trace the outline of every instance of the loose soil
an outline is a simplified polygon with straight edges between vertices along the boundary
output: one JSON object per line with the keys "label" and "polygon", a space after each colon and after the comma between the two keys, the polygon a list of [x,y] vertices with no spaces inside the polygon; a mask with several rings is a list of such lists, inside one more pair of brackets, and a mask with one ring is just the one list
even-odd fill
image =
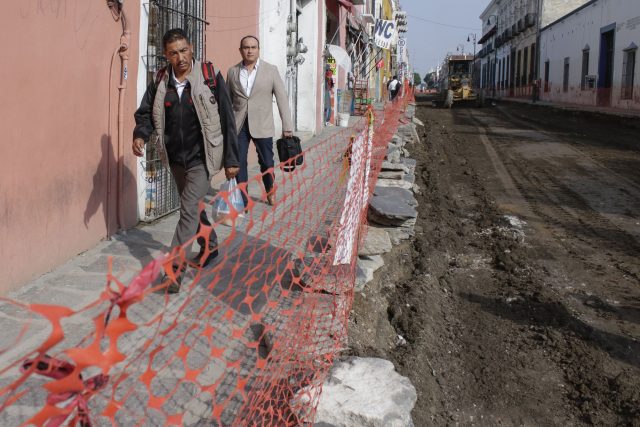
{"label": "loose soil", "polygon": [[398,371],[411,379],[419,395],[413,414],[415,426],[466,425],[555,425],[559,426],[596,425],[640,426],[640,173],[640,132],[633,121],[512,104],[480,109],[436,109],[418,99],[417,117],[426,125],[417,129],[423,141],[408,148],[417,161],[416,180],[421,189],[415,239],[395,247],[364,292],[356,295],[350,322],[350,352],[355,355],[387,358],[394,362]]}

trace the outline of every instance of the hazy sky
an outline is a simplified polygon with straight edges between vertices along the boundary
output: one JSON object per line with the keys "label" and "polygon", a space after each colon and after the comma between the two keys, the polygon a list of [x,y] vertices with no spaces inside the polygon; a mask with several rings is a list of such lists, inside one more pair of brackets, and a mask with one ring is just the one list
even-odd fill
{"label": "hazy sky", "polygon": [[456,52],[458,45],[463,44],[465,53],[473,53],[473,43],[468,43],[467,38],[470,33],[475,33],[478,40],[481,36],[481,23],[479,16],[491,0],[400,0],[401,8],[408,14],[408,31],[407,35],[410,55],[414,70],[423,76],[443,60],[447,52]]}

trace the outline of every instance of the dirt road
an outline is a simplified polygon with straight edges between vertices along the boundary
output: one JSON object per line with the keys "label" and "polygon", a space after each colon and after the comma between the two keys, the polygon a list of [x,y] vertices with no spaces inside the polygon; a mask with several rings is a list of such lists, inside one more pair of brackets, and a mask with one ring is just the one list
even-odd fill
{"label": "dirt road", "polygon": [[482,109],[435,109],[419,100],[418,116],[427,126],[418,129],[424,143],[409,148],[417,162],[416,179],[422,190],[416,240],[398,247],[388,256],[386,266],[364,293],[356,297],[352,319],[351,343],[354,354],[387,357],[416,385],[419,397],[414,413],[415,426],[446,425],[621,425],[640,426],[640,129],[631,121],[508,104]]}

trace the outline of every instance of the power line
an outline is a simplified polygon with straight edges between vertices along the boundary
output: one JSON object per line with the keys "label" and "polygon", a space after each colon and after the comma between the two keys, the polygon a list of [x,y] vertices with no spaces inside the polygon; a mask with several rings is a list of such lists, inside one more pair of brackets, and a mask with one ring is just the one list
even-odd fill
{"label": "power line", "polygon": [[477,31],[481,31],[481,29],[468,27],[459,26],[442,23],[430,20],[420,17],[413,15],[407,15],[407,16],[426,22],[433,24],[451,28],[470,30]]}

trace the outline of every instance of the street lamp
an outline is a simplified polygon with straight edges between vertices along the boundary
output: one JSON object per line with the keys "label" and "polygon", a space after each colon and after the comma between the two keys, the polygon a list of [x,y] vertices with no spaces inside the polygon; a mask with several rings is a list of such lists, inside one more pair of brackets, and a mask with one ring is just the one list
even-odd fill
{"label": "street lamp", "polygon": [[476,55],[476,34],[474,33],[469,33],[467,38],[467,42],[473,42],[473,62],[471,70],[471,79],[474,85],[476,83],[474,79],[475,75]]}
{"label": "street lamp", "polygon": [[473,44],[473,52],[475,58],[476,52],[476,34],[472,33],[469,33],[467,39],[467,43],[472,42]]}
{"label": "street lamp", "polygon": [[463,56],[464,54],[464,44],[458,44],[457,46],[457,50],[459,53],[460,51]]}

